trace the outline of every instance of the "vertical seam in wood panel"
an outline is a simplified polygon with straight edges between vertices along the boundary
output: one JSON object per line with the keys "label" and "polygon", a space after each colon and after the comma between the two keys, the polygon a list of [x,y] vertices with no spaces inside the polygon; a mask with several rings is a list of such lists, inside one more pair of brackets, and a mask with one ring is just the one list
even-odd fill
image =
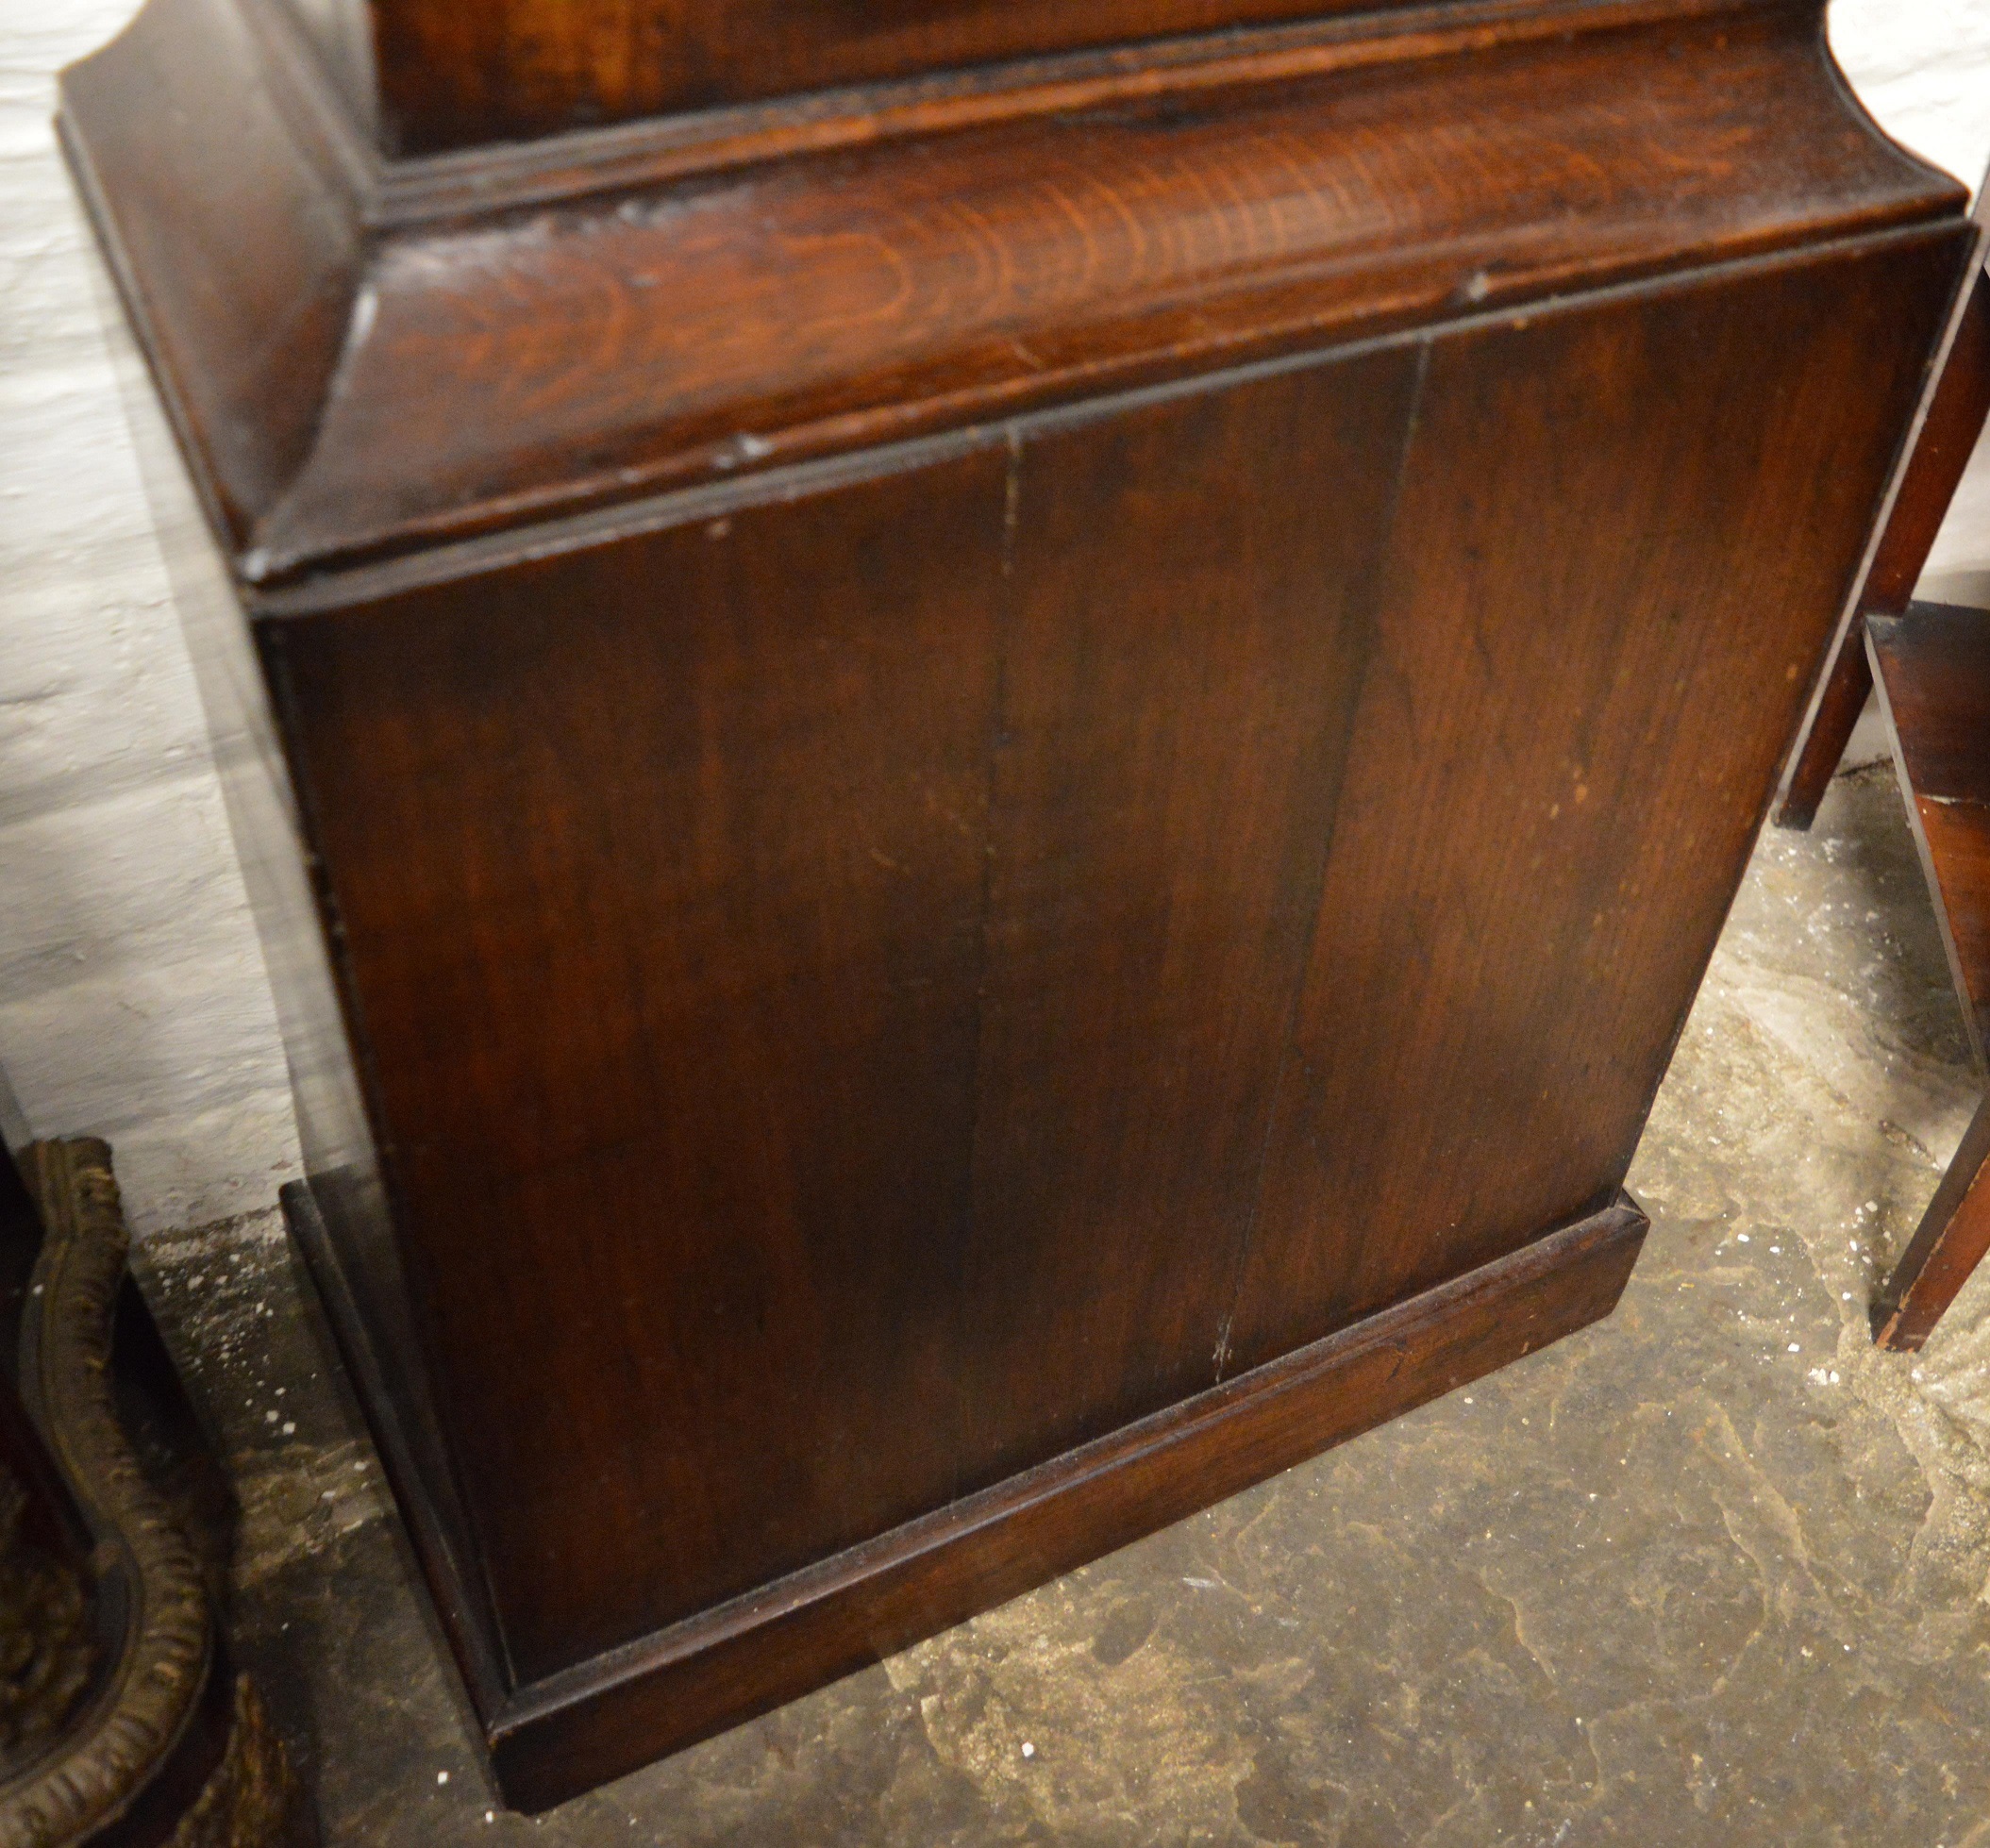
{"label": "vertical seam in wood panel", "polygon": [[983,816],[973,989],[974,1009],[968,1068],[970,1083],[965,1167],[954,1244],[955,1274],[952,1293],[957,1381],[952,1410],[950,1501],[961,1497],[967,1411],[967,1370],[959,1364],[966,1312],[967,1270],[975,1228],[981,1111],[981,1050],[985,1023],[995,833],[996,767],[1005,724],[1010,642],[1014,623],[1014,567],[1020,507],[1020,474],[1025,437],[1020,425],[1012,423],[1003,432],[1006,451],[992,680],[984,749]]}
{"label": "vertical seam in wood panel", "polygon": [[1260,1216],[1272,1140],[1296,1041],[1298,1012],[1306,991],[1338,821],[1351,736],[1375,653],[1377,614],[1384,590],[1390,542],[1416,435],[1434,339],[1419,341],[1398,452],[1380,522],[1381,539],[1378,551],[1378,566],[1364,613],[1365,634],[1357,686],[1346,711],[1350,736],[1343,758],[1332,807],[1321,842],[1314,875],[1313,902],[1286,1007],[1247,1211],[1234,1244],[1224,1312],[1212,1355],[1214,1381],[1221,1383],[1230,1357],[1230,1342],[1247,1260]]}

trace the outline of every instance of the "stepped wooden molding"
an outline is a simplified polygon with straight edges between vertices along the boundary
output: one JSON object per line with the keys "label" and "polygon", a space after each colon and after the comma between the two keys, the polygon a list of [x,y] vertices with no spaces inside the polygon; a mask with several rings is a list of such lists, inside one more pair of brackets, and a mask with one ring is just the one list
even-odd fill
{"label": "stepped wooden molding", "polygon": [[324,569],[1185,375],[1675,271],[1953,216],[1962,199],[1853,116],[1811,8],[1592,7],[1504,10],[1500,23],[1440,27],[1348,42],[1344,26],[1317,75],[1237,74],[1185,104],[1178,87],[1053,106],[771,159],[745,142],[715,169],[604,185],[565,143],[567,200],[477,205],[472,171],[444,218],[375,229],[355,149],[323,125],[344,120],[342,97],[286,66],[275,0],[154,0],[124,38],[65,79],[66,142],[100,219],[179,432],[244,582],[272,587]]}

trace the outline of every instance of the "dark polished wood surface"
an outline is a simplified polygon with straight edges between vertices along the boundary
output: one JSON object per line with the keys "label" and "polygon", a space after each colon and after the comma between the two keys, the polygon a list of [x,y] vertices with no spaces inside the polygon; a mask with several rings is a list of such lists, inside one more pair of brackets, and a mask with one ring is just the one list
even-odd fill
{"label": "dark polished wood surface", "polygon": [[1912,824],[1932,893],[1969,1039],[1981,1068],[1990,1041],[1990,611],[1917,603],[1902,616],[1867,618],[1868,644]]}
{"label": "dark polished wood surface", "polygon": [[[1749,839],[1919,367],[1911,352],[1853,429],[1809,414],[1830,381],[1874,350],[1909,262],[1936,302],[1955,261],[1948,239],[1291,372],[869,481],[261,630],[405,1207],[408,1239],[513,1666],[528,1678],[567,1665],[1158,1407],[1453,1274],[1605,1202],[1620,1181]],[[1839,540],[1835,549],[1754,545],[1771,508]],[[1501,537],[1551,508],[1553,576]],[[1756,729],[1732,724],[1734,687],[1775,705]],[[1352,486],[1323,505],[1279,491],[1295,476]],[[1654,443],[1647,411],[1664,390],[1680,421]],[[1655,532],[1669,536],[1667,574],[1640,573]]]}
{"label": "dark polished wood surface", "polygon": [[1975,1115],[1909,1243],[1872,1303],[1870,1320],[1876,1344],[1890,1351],[1912,1353],[1921,1348],[1990,1247],[1990,1099],[1986,1099]]}
{"label": "dark polished wood surface", "polygon": [[512,1664],[529,1679],[888,1526],[952,1493],[951,1395],[974,1074],[1006,456],[1000,449],[885,483],[684,528],[358,613],[283,624],[265,632],[372,1063],[407,1221],[416,1298],[427,1306]]}
{"label": "dark polished wood surface", "polygon": [[1963,193],[1849,120],[1814,18],[1787,6],[1508,39],[1330,71],[1319,76],[1005,120],[570,199],[533,212],[445,218],[375,233],[303,106],[259,81],[259,36],[227,0],[156,0],[125,39],[66,80],[70,147],[106,222],[169,399],[244,578],[260,584],[793,463],[1533,299],[1955,215]]}
{"label": "dark polished wood surface", "polygon": [[[1779,826],[1809,827],[1874,686],[1865,641],[1864,619],[1868,615],[1897,616],[1906,609],[1990,411],[1990,277],[1980,266],[1963,300],[1935,380],[1864,583],[1804,722],[1799,742],[1785,771],[1776,816]],[[1978,203],[1978,220],[1984,215],[1986,193]]]}
{"label": "dark polished wood surface", "polygon": [[[1257,1201],[1278,1069],[1315,920],[1371,640],[1376,571],[1386,549],[1421,360],[1401,349],[1158,406],[1018,445],[1014,478],[1015,535],[992,731],[980,1011],[962,1295],[970,1337],[960,1352],[961,1482],[975,1488],[1217,1380],[1241,1248]],[[1333,487],[1309,507],[1280,490],[1295,477]],[[1212,524],[1207,509],[1227,501],[1235,513]]]}
{"label": "dark polished wood surface", "polygon": [[[1990,611],[1915,603],[1900,616],[1867,619],[1867,649],[1910,816],[1978,1067],[1983,1071],[1990,1030]],[[1990,1101],[1979,1110],[1912,1240],[1874,1301],[1873,1328],[1880,1345],[1907,1352],[1919,1349],[1990,1246]]]}
{"label": "dark polished wood surface", "polygon": [[[311,1187],[293,1200],[512,1799],[542,1805],[820,1683],[1608,1312],[1643,1231],[1618,1188],[1869,535],[1970,250],[1962,190],[1892,148],[1847,101],[1812,5],[1483,5],[1379,10],[1183,39],[1194,7],[912,8],[849,22],[784,11],[758,83],[818,32],[853,69],[890,45],[879,87],[423,161],[379,157],[368,116],[257,0],[155,0],[129,35],[67,80],[64,133],[247,617],[196,624],[204,687],[239,744],[223,752],[295,1061]],[[424,53],[425,136],[482,133],[566,55],[440,62],[434,49],[550,13],[389,8]],[[1038,61],[930,73],[1001,32]],[[686,7],[668,30],[718,46],[720,13]],[[1122,18],[1146,49],[1074,50]]]}
{"label": "dark polished wood surface", "polygon": [[1622,1196],[1608,1207],[1514,1254],[986,1490],[740,1600],[528,1691],[491,1726],[494,1762],[512,1800],[539,1808],[665,1750],[692,1742],[1031,1588],[1538,1349],[1611,1313],[1648,1229],[1645,1215]]}
{"label": "dark polished wood surface", "polygon": [[570,0],[502,0],[473,8],[454,0],[373,0],[386,139],[410,154],[553,133],[603,124],[1049,54],[1307,17],[1442,8],[1424,0],[837,0],[829,6],[797,7],[789,0],[638,0],[610,8],[576,7]]}
{"label": "dark polished wood surface", "polygon": [[1883,532],[1865,589],[1865,613],[1892,616],[1905,612],[1982,432],[1990,405],[1990,277],[1979,269],[1970,286],[1965,308],[1927,419],[1919,433],[1898,499]]}
{"label": "dark polished wood surface", "polygon": [[[1909,258],[1892,251],[1628,299],[1607,308],[1435,341],[1377,609],[1371,662],[1278,1109],[1233,1341],[1246,1362],[1436,1279],[1463,1254],[1481,1261],[1543,1224],[1597,1206],[1621,1178],[1745,864],[1764,796],[1817,662],[1820,613],[1844,592],[1898,429],[1918,385],[1922,354],[1901,350],[1855,417],[1820,426],[1814,414],[1837,375],[1881,352]],[[1375,1228],[1395,1223],[1447,1228],[1421,1253],[1393,1247]],[[1816,552],[1767,542],[1779,517],[1831,541]],[[1941,298],[1955,258],[1929,250],[1925,300]],[[1761,729],[1733,724],[1741,691]]]}

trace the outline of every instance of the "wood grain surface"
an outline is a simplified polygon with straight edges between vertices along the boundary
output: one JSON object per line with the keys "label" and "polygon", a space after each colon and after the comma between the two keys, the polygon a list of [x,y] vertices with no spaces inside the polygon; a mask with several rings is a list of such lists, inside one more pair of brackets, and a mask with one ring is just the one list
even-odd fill
{"label": "wood grain surface", "polygon": [[1239,1248],[1257,1193],[1276,1068],[1308,950],[1373,625],[1372,600],[1421,360],[1399,350],[1146,409],[1021,444],[1014,499],[1015,534],[992,785],[971,1222],[964,1287],[977,1335],[960,1357],[962,1481],[976,1488],[1212,1383]]}
{"label": "wood grain surface", "polygon": [[1868,615],[1896,616],[1906,609],[1990,411],[1990,279],[1978,265],[1959,305],[1958,320],[1904,465],[1894,503],[1829,669],[1807,714],[1798,747],[1785,772],[1776,819],[1780,826],[1808,828],[1873,688],[1863,621]]}
{"label": "wood grain surface", "polygon": [[778,0],[642,0],[611,6],[560,0],[499,0],[471,8],[451,0],[374,0],[375,33],[388,138],[398,150],[416,152],[538,136],[596,125],[1044,54],[1310,16],[1404,9],[1423,0],[835,0],[803,8]]}
{"label": "wood grain surface", "polygon": [[[244,852],[289,857],[256,891],[276,973],[298,970],[301,1091],[364,1103],[365,1127],[314,1116],[309,1236],[510,1796],[543,1804],[842,1673],[1608,1312],[1643,1228],[1617,1190],[1857,567],[1974,239],[1960,189],[1887,143],[1848,100],[1814,4],[1497,0],[1314,20],[1267,50],[1285,0],[1221,8],[1238,34],[1096,44],[1219,23],[1203,0],[851,9],[633,6],[575,53],[593,8],[385,6],[395,121],[411,143],[489,132],[503,111],[644,108],[659,79],[713,97],[879,68],[878,91],[387,161],[308,46],[343,16],[313,0],[299,35],[259,0],[153,0],[130,32],[66,81],[64,138],[245,610],[279,745]],[[293,956],[306,874],[323,957]],[[758,21],[764,61],[727,63]]]}
{"label": "wood grain surface", "polygon": [[[960,458],[261,629],[371,1078],[412,1277],[514,1673],[529,1680],[764,1580],[1356,1320],[1606,1203],[1619,1182],[1731,891],[1919,375],[1920,348],[1887,332],[1904,293],[1931,328],[1958,257],[1951,234],[1291,371],[1040,435],[1028,425]],[[1818,395],[1856,359],[1884,388],[1817,419]],[[1764,542],[1791,520],[1822,537],[1803,549]],[[1647,410],[1662,390],[1676,418],[1655,441]]]}
{"label": "wood grain surface", "polygon": [[949,1498],[955,1481],[951,1420],[905,1414],[952,1394],[978,1024],[989,735],[997,656],[1006,453],[994,449],[942,469],[657,536],[378,610],[269,632],[374,1075],[384,1141],[515,1672],[527,1679],[698,1608]]}
{"label": "wood grain surface", "polygon": [[1539,1349],[1612,1312],[1648,1229],[1644,1213],[1623,1196],[1600,1212],[1350,1329],[1229,1381],[762,1590],[528,1691],[492,1721],[493,1760],[509,1801],[535,1810],[855,1670]]}
{"label": "wood grain surface", "polygon": [[[1902,615],[1867,618],[1866,648],[1909,815],[1979,1072],[1983,1072],[1990,1031],[1990,611],[1915,603]],[[1879,1345],[1902,1352],[1919,1349],[1990,1246],[1990,1102],[1980,1107],[1911,1241],[1873,1300],[1872,1325]]]}
{"label": "wood grain surface", "polygon": [[1990,1040],[1990,611],[1917,603],[1899,617],[1867,618],[1868,650],[1909,814],[1930,885],[1971,1045],[1981,1070]]}
{"label": "wood grain surface", "polygon": [[[1435,1279],[1462,1253],[1480,1260],[1605,1198],[1621,1176],[1744,867],[1765,795],[1864,542],[1871,509],[1918,385],[1924,348],[1888,348],[1903,258],[1873,255],[1704,290],[1673,290],[1601,309],[1436,341],[1378,608],[1375,645],[1315,929],[1312,964],[1288,1048],[1232,1345],[1244,1365]],[[1954,244],[1925,250],[1917,289],[1930,325],[1955,273]],[[1862,396],[1826,425],[1814,414],[1845,368],[1862,373]],[[1446,1229],[1420,1249],[1396,1242],[1413,1225]],[[1772,537],[1786,520],[1814,541],[1795,548]]]}
{"label": "wood grain surface", "polygon": [[65,79],[67,144],[113,244],[169,402],[246,579],[262,585],[585,509],[1237,363],[1704,264],[1957,215],[1965,197],[1849,113],[1814,7],[1759,6],[1620,25],[1597,8],[1568,28],[1182,97],[1167,94],[958,128],[367,235],[363,203],[305,108],[259,80],[258,38],[226,0],[155,0],[129,35]]}

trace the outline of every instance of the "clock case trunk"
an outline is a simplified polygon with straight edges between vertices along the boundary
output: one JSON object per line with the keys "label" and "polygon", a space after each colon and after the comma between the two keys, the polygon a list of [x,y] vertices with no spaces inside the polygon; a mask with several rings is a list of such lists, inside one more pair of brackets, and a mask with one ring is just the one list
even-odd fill
{"label": "clock case trunk", "polygon": [[1155,5],[885,8],[866,28],[793,8],[458,7],[153,0],[126,34],[64,79],[63,137],[152,383],[135,401],[292,1062],[309,1175],[286,1201],[376,1431],[507,1798],[539,1808],[860,1667],[1608,1314],[1646,1229],[1621,1184],[1828,644],[1840,623],[1976,240],[1962,190],[1881,138],[1831,64],[1817,4]]}

